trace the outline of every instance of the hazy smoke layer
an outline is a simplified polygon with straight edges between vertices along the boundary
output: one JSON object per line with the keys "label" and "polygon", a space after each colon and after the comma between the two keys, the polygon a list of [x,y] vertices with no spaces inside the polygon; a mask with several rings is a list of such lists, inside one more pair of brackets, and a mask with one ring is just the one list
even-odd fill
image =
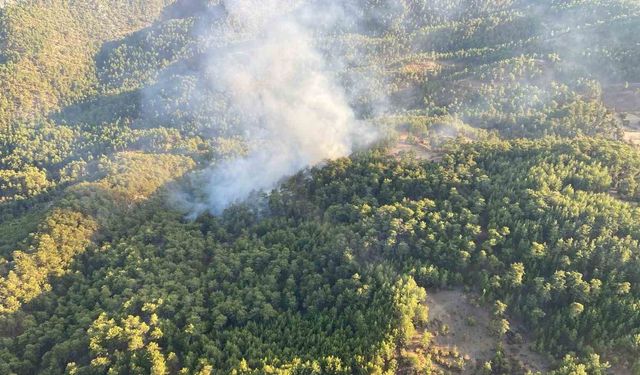
{"label": "hazy smoke layer", "polygon": [[322,54],[315,48],[310,30],[303,26],[304,11],[292,11],[297,2],[290,0],[225,0],[223,4],[233,25],[233,33],[248,34],[248,40],[211,53],[207,62],[212,86],[231,100],[231,109],[240,119],[249,147],[247,156],[213,165],[205,174],[207,185],[204,202],[197,204],[196,211],[208,210],[216,215],[231,204],[247,198],[252,191],[272,188],[284,177],[328,159],[349,155],[355,146],[373,140],[372,131],[356,120],[342,88],[337,84]]}

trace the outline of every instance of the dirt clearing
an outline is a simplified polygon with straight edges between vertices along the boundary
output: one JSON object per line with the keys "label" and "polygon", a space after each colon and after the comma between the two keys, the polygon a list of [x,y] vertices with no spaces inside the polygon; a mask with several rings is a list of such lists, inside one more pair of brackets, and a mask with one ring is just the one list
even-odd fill
{"label": "dirt clearing", "polygon": [[441,153],[434,150],[423,141],[411,136],[407,132],[399,134],[397,143],[389,149],[389,154],[400,159],[404,155],[413,154],[417,158],[432,161],[439,161],[441,158]]}
{"label": "dirt clearing", "polygon": [[623,84],[607,86],[603,90],[603,100],[606,105],[617,112],[622,114],[627,123],[624,132],[624,140],[639,147],[640,145],[640,83]]}
{"label": "dirt clearing", "polygon": [[626,113],[626,120],[629,122],[625,129],[624,134],[624,139],[628,142],[640,147],[640,111],[635,113]]}
{"label": "dirt clearing", "polygon": [[[503,339],[492,333],[491,326],[492,315],[489,307],[479,305],[470,294],[466,293],[460,289],[452,290],[428,290],[426,303],[429,309],[429,322],[426,328],[419,330],[407,348],[408,352],[415,351],[425,334],[432,336],[427,350],[431,358],[433,369],[438,373],[447,374],[452,373],[473,374],[477,368],[494,357],[498,343],[502,343],[505,355],[520,363],[523,367],[532,371],[549,371],[550,361],[544,356],[532,350],[532,342],[522,326],[510,319],[511,329]],[[518,339],[514,340],[515,335]]]}

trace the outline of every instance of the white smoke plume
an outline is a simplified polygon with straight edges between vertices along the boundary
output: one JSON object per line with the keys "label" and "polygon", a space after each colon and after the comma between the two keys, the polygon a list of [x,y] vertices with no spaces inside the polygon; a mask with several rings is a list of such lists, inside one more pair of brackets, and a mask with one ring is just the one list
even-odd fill
{"label": "white smoke plume", "polygon": [[349,155],[356,148],[375,140],[375,132],[355,117],[343,89],[338,83],[326,59],[314,45],[313,32],[303,24],[309,13],[297,8],[299,1],[289,0],[224,0],[223,4],[235,33],[249,36],[241,42],[210,52],[207,61],[207,76],[212,87],[231,100],[231,110],[239,117],[243,132],[248,144],[248,153],[242,157],[214,164],[201,175],[206,183],[203,201],[191,205],[194,216],[206,210],[217,215],[231,204],[244,200],[254,191],[274,188],[281,179],[307,167],[320,164],[325,160]]}

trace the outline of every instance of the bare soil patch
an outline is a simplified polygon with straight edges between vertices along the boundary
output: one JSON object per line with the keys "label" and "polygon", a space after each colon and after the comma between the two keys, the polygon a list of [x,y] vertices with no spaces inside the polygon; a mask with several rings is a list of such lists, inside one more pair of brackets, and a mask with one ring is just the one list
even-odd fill
{"label": "bare soil patch", "polygon": [[426,72],[432,72],[437,71],[440,66],[437,62],[433,61],[413,61],[406,64],[400,68],[400,71],[405,74],[423,74]]}
{"label": "bare soil patch", "polygon": [[417,158],[432,161],[437,161],[441,160],[441,153],[429,146],[425,141],[410,137],[407,133],[401,133],[396,144],[389,150],[389,154],[395,157],[400,158],[406,155],[413,154]]}
{"label": "bare soil patch", "polygon": [[630,83],[626,85],[620,84],[607,86],[603,88],[603,100],[606,105],[618,112],[636,112],[640,111],[640,83]]}
{"label": "bare soil patch", "polygon": [[624,140],[639,147],[640,145],[640,83],[634,83],[625,85],[620,84],[616,85],[612,85],[604,88],[603,93],[603,100],[606,105],[617,112],[622,113],[628,122],[624,132]]}
{"label": "bare soil patch", "polygon": [[629,123],[624,132],[624,139],[628,142],[637,146],[640,146],[640,112],[633,113],[626,113],[626,119]]}
{"label": "bare soil patch", "polygon": [[[448,373],[473,374],[478,366],[493,358],[498,343],[502,343],[506,355],[521,363],[524,367],[532,371],[548,371],[550,367],[549,360],[544,356],[532,350],[532,341],[522,326],[516,322],[509,319],[511,326],[510,332],[502,339],[492,333],[490,326],[492,317],[489,307],[479,305],[471,294],[466,293],[460,289],[428,291],[426,303],[429,309],[429,323],[426,328],[419,329],[415,337],[407,347],[407,351],[415,350],[424,335],[429,333],[432,337],[428,352],[436,373],[450,374]],[[515,343],[508,338],[516,334],[521,338],[520,343]]]}

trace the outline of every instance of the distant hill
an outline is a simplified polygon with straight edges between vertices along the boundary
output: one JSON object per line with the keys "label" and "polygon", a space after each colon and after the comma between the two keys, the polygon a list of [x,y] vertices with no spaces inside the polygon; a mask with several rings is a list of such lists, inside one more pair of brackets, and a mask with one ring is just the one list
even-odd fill
{"label": "distant hill", "polygon": [[453,0],[181,0],[64,0],[0,1],[0,374],[530,374],[637,374],[640,369],[640,157],[637,141],[640,94],[640,4],[631,0]]}

